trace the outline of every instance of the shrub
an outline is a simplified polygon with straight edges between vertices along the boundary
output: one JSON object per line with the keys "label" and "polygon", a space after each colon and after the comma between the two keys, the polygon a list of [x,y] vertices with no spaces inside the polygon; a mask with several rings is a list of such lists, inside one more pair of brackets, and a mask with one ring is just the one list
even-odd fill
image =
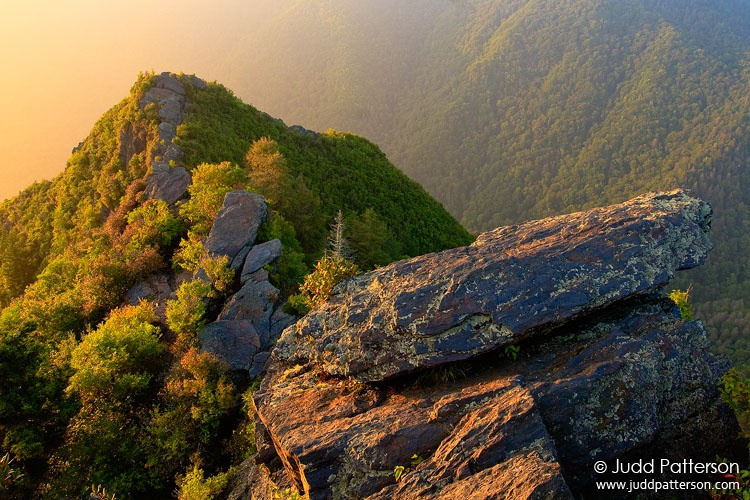
{"label": "shrub", "polygon": [[197,334],[205,324],[206,301],[212,292],[210,284],[200,279],[196,279],[181,284],[176,293],[176,299],[168,300],[166,306],[166,317],[169,328],[178,335],[178,350],[183,350],[193,344],[197,338]]}
{"label": "shrub", "polygon": [[307,276],[300,288],[302,298],[290,299],[294,304],[303,305],[307,308],[306,312],[310,310],[320,303],[324,301],[330,296],[335,285],[343,280],[354,276],[359,273],[358,267],[353,263],[341,258],[333,257],[325,257],[317,263],[313,272]]}
{"label": "shrub", "polygon": [[693,319],[692,306],[689,302],[690,289],[684,291],[678,290],[674,290],[670,293],[668,297],[676,304],[679,309],[680,313],[682,319],[686,321],[692,321]]}

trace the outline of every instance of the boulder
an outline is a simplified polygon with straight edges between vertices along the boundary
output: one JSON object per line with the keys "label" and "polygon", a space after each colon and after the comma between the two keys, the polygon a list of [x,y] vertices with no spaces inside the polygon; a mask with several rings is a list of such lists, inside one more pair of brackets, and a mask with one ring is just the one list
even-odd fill
{"label": "boulder", "polygon": [[329,299],[284,333],[275,355],[291,363],[313,362],[331,375],[354,376],[361,381],[381,380],[443,363],[465,359],[523,340],[543,329],[549,329],[634,294],[644,294],[666,285],[674,276],[675,271],[700,265],[711,247],[707,234],[710,227],[711,207],[681,191],[639,197],[626,203],[485,232],[470,246],[401,261],[341,283]]}
{"label": "boulder", "polygon": [[236,273],[240,272],[244,265],[245,258],[246,258],[252,247],[250,246],[244,246],[234,257],[230,262],[230,266]]}
{"label": "boulder", "polygon": [[162,200],[169,204],[172,204],[186,195],[188,187],[192,180],[190,174],[182,167],[170,167],[168,164],[155,162],[152,166],[152,175],[148,177],[145,195],[148,199],[157,199]]}
{"label": "boulder", "polygon": [[[721,401],[716,382],[730,365],[710,352],[703,323],[681,319],[675,305],[661,296],[661,289],[679,269],[700,265],[709,249],[710,207],[683,191],[643,196],[619,205],[500,229],[481,235],[474,245],[393,264],[340,285],[331,299],[286,331],[265,368],[268,373],[254,396],[259,452],[247,469],[256,482],[251,498],[263,498],[275,477],[292,484],[311,499],[460,498],[600,498],[595,481],[620,479],[616,474],[595,472],[594,463],[602,462],[611,470],[618,460],[627,463],[648,459],[713,463],[718,455],[738,463],[746,459],[746,447],[738,437],[739,426],[732,412]],[[720,480],[708,474],[686,475],[679,471],[659,475],[659,481]],[[625,491],[608,491],[607,498],[634,498]],[[705,495],[688,491],[684,498]]]}
{"label": "boulder", "polygon": [[168,72],[163,72],[155,78],[155,88],[162,88],[170,91],[178,95],[185,96],[185,90],[183,85],[176,76]]}
{"label": "boulder", "polygon": [[155,311],[159,320],[162,324],[166,325],[166,302],[176,297],[175,291],[179,285],[176,280],[172,278],[166,273],[158,273],[148,277],[146,280],[138,282],[129,289],[126,293],[126,302],[133,305],[137,304],[142,300],[148,300],[155,303]]}
{"label": "boulder", "polygon": [[247,320],[240,320],[224,321],[220,320],[208,324],[199,332],[198,339],[202,350],[212,353],[226,362],[231,370],[238,371],[249,371],[255,356],[261,346],[260,340],[251,321]]}
{"label": "boulder", "polygon": [[251,250],[246,257],[244,263],[241,274],[241,280],[244,282],[254,273],[264,266],[273,262],[281,256],[282,246],[280,240],[276,239],[253,246]]}
{"label": "boulder", "polygon": [[[245,372],[252,379],[264,373],[270,352],[284,329],[294,323],[295,318],[283,312],[280,292],[268,281],[269,275],[265,269],[257,268],[254,272],[243,275],[243,286],[237,292],[227,299],[216,321],[205,326],[198,336],[202,349],[213,353],[227,362],[232,370]],[[239,255],[251,255],[254,262],[262,262],[277,254],[276,246],[280,255],[281,245],[277,239],[254,247],[244,246]]]}
{"label": "boulder", "polygon": [[268,332],[270,328],[272,315],[276,304],[280,297],[280,292],[267,279],[258,282],[250,280],[240,290],[227,300],[218,317],[219,320],[250,320],[259,332]]}
{"label": "boulder", "polygon": [[245,246],[252,246],[261,224],[265,221],[267,214],[267,206],[262,196],[241,190],[226,193],[222,207],[215,218],[213,226],[205,242],[205,248],[211,255],[227,255],[231,261]]}
{"label": "boulder", "polygon": [[177,134],[175,125],[167,122],[160,123],[158,128],[159,130],[159,139],[167,142],[171,142],[175,138]]}

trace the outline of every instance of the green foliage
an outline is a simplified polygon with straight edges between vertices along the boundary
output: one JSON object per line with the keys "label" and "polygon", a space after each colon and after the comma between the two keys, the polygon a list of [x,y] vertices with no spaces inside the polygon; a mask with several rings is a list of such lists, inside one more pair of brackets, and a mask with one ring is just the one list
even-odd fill
{"label": "green foliage", "polygon": [[245,161],[249,170],[248,177],[251,187],[261,193],[269,204],[273,206],[278,206],[284,196],[289,190],[290,179],[286,165],[286,160],[279,150],[277,142],[267,137],[262,137],[252,143],[245,157]]}
{"label": "green foliage", "polygon": [[730,406],[734,410],[740,424],[744,437],[750,440],[750,381],[746,378],[740,375],[738,371],[733,368],[720,379],[719,384],[722,400]]}
{"label": "green foliage", "polygon": [[215,217],[222,205],[225,195],[230,191],[243,188],[247,180],[245,173],[234,164],[227,162],[216,164],[201,163],[191,171],[192,182],[188,189],[190,196],[189,200],[180,206],[180,215],[190,222],[192,231],[196,234],[204,236],[209,233]]}
{"label": "green foliage", "polygon": [[351,260],[352,252],[347,238],[345,234],[346,230],[346,226],[342,212],[339,210],[336,215],[333,223],[330,228],[328,242],[328,249],[331,258],[343,260]]}
{"label": "green foliage", "polygon": [[180,241],[179,246],[173,257],[173,268],[190,271],[195,278],[201,271],[211,285],[211,291],[205,296],[214,298],[225,295],[229,291],[234,279],[235,272],[230,266],[229,258],[225,255],[217,257],[208,255],[204,248],[202,239],[195,233],[190,231],[187,238]]}
{"label": "green foliage", "polygon": [[292,129],[240,101],[224,88],[217,85],[209,85],[207,89],[195,93],[184,123],[179,127],[176,141],[185,152],[185,162],[189,168],[206,161],[217,163],[224,161],[239,164],[250,162],[248,174],[256,180],[250,184],[269,198],[272,207],[294,226],[297,237],[308,258],[309,265],[322,255],[325,246],[326,218],[332,218],[340,208],[344,213],[362,214],[369,208],[391,229],[392,236],[404,255],[412,256],[470,243],[473,238],[451,218],[446,211],[419,186],[398,171],[375,145],[357,136],[333,132],[323,135]]}
{"label": "green foliage", "polygon": [[212,500],[219,497],[227,487],[233,473],[232,471],[205,478],[203,470],[195,466],[191,471],[186,474],[178,483],[179,489],[177,493],[178,500]]}
{"label": "green foliage", "polygon": [[100,484],[95,486],[91,485],[89,498],[92,499],[94,498],[100,500],[116,500],[116,495],[108,493],[104,487]]}
{"label": "green foliage", "polygon": [[152,305],[142,303],[136,306],[126,306],[112,311],[108,319],[95,330],[87,334],[72,351],[70,365],[73,370],[66,391],[80,399],[81,409],[70,419],[65,433],[63,446],[56,450],[51,459],[52,489],[55,494],[78,494],[81,485],[90,481],[96,484],[104,484],[122,496],[132,497],[154,488],[150,472],[138,466],[145,461],[143,448],[139,444],[142,416],[157,391],[157,381],[154,376],[164,361],[163,348],[159,342],[159,329],[152,324],[156,319]]}
{"label": "green foliage", "polygon": [[[713,500],[732,500],[737,499],[746,500],[750,500],[750,470],[745,469],[741,469],[738,474],[726,474],[722,479],[727,482],[736,482],[739,484],[739,488],[735,489],[723,489],[711,488],[709,492]],[[718,463],[728,463],[728,459],[717,456],[715,461]]]}
{"label": "green foliage", "polygon": [[181,284],[176,293],[176,299],[168,300],[166,306],[166,316],[168,327],[178,335],[179,351],[196,344],[198,333],[205,323],[206,302],[212,291],[211,285],[201,279],[196,279]]}
{"label": "green foliage", "polygon": [[[159,145],[159,108],[153,103],[141,109],[142,98],[153,83],[153,74],[141,75],[130,96],[107,112],[72,154],[65,172],[51,182],[35,184],[16,198],[0,204],[0,308],[0,389],[0,452],[15,457],[14,467],[26,475],[13,487],[20,496],[80,497],[91,493],[122,498],[165,498],[175,491],[176,477],[191,478],[182,485],[186,496],[192,487],[204,487],[254,450],[254,425],[221,363],[195,350],[198,332],[236,281],[227,259],[207,256],[202,243],[228,191],[252,187],[268,196],[271,215],[260,231],[259,242],[279,238],[283,255],[266,270],[285,296],[296,293],[308,270],[325,253],[327,226],[340,209],[341,238],[349,238],[367,266],[383,265],[398,257],[466,243],[472,238],[427,194],[395,169],[376,146],[354,135],[334,133],[321,135],[290,128],[242,103],[218,84],[200,90],[179,74],[192,105],[175,139],[185,151],[185,165],[193,174],[188,200],[175,207],[146,196],[150,163]],[[167,273],[188,270],[195,278],[182,284],[158,321],[152,304],[123,306],[126,291],[155,272]],[[357,271],[352,263],[325,261],[299,297],[304,308],[313,297],[327,295],[335,282]],[[165,319],[169,329],[163,336],[157,324]]]}
{"label": "green foliage", "polygon": [[408,472],[410,470],[400,465],[396,465],[394,469],[394,477],[396,482],[400,482],[404,474]]}
{"label": "green foliage", "polygon": [[132,210],[127,216],[128,225],[123,238],[128,242],[125,246],[126,258],[132,254],[139,254],[149,247],[155,247],[163,249],[169,248],[179,235],[183,232],[184,228],[181,222],[170,210],[166,202],[159,200],[147,200],[144,204]]}
{"label": "green foliage", "polygon": [[422,463],[424,459],[415,453],[411,458],[411,467],[405,467],[398,464],[394,469],[394,478],[396,482],[400,482],[404,475],[408,473],[415,467]]}
{"label": "green foliage", "polygon": [[423,387],[440,386],[466,378],[470,369],[470,365],[459,363],[453,363],[442,365],[429,369],[418,376],[416,380],[416,384]]}
{"label": "green foliage", "polygon": [[506,346],[505,345],[504,351],[505,357],[510,358],[508,359],[516,360],[518,355],[520,351],[520,346],[510,344]]}
{"label": "green foliage", "polygon": [[285,500],[302,500],[306,497],[295,488],[288,487],[283,489],[277,488],[274,491],[274,499]]}
{"label": "green foliage", "polygon": [[[303,283],[300,287],[300,291],[303,298],[302,300],[308,311],[327,299],[331,294],[334,286],[341,281],[359,274],[359,270],[356,265],[343,259],[332,257],[325,257],[317,263],[313,272],[306,277]],[[295,304],[297,304],[299,299],[295,299]]]}
{"label": "green foliage", "polygon": [[9,492],[13,489],[14,485],[18,484],[23,477],[23,473],[13,465],[14,459],[7,453],[0,458],[0,492]]}
{"label": "green foliage", "polygon": [[[66,396],[64,391],[70,372],[67,363],[71,339],[59,343],[54,350],[35,334],[32,327],[22,319],[20,303],[6,309],[0,313],[0,450],[15,457],[20,469],[25,464],[38,464],[31,470],[36,473],[39,462],[43,463],[63,432],[68,419],[77,409],[76,403]],[[24,490],[32,486],[37,478],[29,473],[28,480],[19,485]]]}
{"label": "green foliage", "polygon": [[202,239],[200,235],[192,231],[188,231],[187,237],[182,239],[179,243],[179,247],[175,252],[172,259],[173,267],[177,270],[183,270],[188,271],[194,274],[200,269],[202,262],[205,257],[205,251]]}
{"label": "green foliage", "polygon": [[258,241],[269,241],[275,239],[279,239],[282,245],[282,253],[275,266],[271,267],[269,277],[271,282],[278,287],[284,296],[288,297],[299,292],[299,287],[308,271],[305,261],[305,255],[301,246],[296,237],[296,232],[293,225],[287,221],[279,213],[271,211],[268,219],[262,226],[258,236]]}
{"label": "green foliage", "polygon": [[122,407],[143,396],[150,387],[155,369],[160,359],[163,349],[159,342],[159,327],[152,325],[156,320],[152,305],[143,303],[136,306],[127,306],[113,311],[108,319],[95,330],[85,336],[81,342],[72,352],[71,363],[74,372],[69,381],[68,391],[75,393],[87,407],[93,410],[103,405],[110,408]]}
{"label": "green foliage", "polygon": [[239,400],[234,387],[229,379],[226,365],[211,354],[190,348],[173,368],[167,379],[160,396],[161,403],[160,408],[154,410],[147,428],[149,452],[148,465],[167,480],[191,462],[214,468],[219,466],[223,451],[211,445],[227,437],[223,425],[239,406]]}
{"label": "green foliage", "polygon": [[675,304],[679,308],[680,314],[682,319],[686,321],[692,321],[693,319],[692,305],[689,303],[689,299],[690,289],[685,291],[679,290],[673,290],[668,296]]}
{"label": "green foliage", "polygon": [[[313,11],[298,3],[268,21],[247,46],[237,71],[266,76],[246,80],[239,90],[309,128],[322,129],[333,124],[374,139],[396,164],[431,193],[470,230],[477,231],[626,200],[644,192],[685,186],[714,206],[711,237],[715,248],[703,267],[678,276],[677,288],[695,285],[691,297],[696,315],[706,322],[714,346],[750,375],[750,278],[745,250],[750,246],[750,184],[747,97],[750,93],[750,5],[742,0],[706,1],[685,5],[675,1],[630,1],[546,2],[475,0],[466,2],[417,0],[387,10],[363,1],[355,4],[336,0],[337,23],[330,23],[330,10]],[[399,227],[376,204],[369,204],[398,237]],[[304,45],[284,43],[300,32],[308,34]],[[365,208],[338,204],[349,217]],[[325,204],[324,188],[317,191]]]}
{"label": "green foliage", "polygon": [[385,265],[403,257],[400,244],[394,237],[388,226],[372,209],[368,208],[362,214],[350,216],[347,220],[347,233],[355,261],[359,267],[365,270],[370,270],[376,267]]}
{"label": "green foliage", "polygon": [[252,398],[253,394],[259,385],[259,380],[256,379],[249,389],[248,388],[242,396],[242,417],[238,425],[233,431],[229,446],[232,456],[233,462],[238,463],[256,453],[255,426],[254,419],[255,413]]}

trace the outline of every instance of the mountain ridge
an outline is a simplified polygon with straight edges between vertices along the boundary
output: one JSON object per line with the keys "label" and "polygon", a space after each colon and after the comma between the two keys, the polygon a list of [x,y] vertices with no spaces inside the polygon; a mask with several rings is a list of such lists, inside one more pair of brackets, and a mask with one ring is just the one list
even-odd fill
{"label": "mountain ridge", "polygon": [[375,145],[360,137],[331,130],[320,134],[286,124],[242,102],[224,87],[186,74],[141,74],[127,97],[98,119],[89,136],[74,150],[64,172],[52,181],[35,184],[0,207],[0,461],[13,473],[0,489],[15,498],[82,496],[88,484],[101,484],[121,498],[163,498],[203,474],[229,476],[228,466],[240,456],[254,451],[253,429],[240,395],[261,372],[280,331],[296,319],[284,310],[313,265],[327,253],[328,225],[341,218],[358,264],[366,270],[402,257],[469,243],[473,238],[434,199],[395,168]]}

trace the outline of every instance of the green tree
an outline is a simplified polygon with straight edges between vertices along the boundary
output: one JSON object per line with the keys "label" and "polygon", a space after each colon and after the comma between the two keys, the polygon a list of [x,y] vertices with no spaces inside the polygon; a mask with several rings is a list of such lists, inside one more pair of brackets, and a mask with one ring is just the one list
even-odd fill
{"label": "green tree", "polygon": [[362,269],[367,270],[390,263],[403,257],[400,246],[385,222],[380,218],[374,210],[368,208],[360,215],[354,215],[348,219],[348,233],[351,246],[354,252],[355,261]]}
{"label": "green tree", "polygon": [[288,297],[297,293],[304,277],[308,273],[308,269],[304,261],[305,255],[301,246],[296,237],[296,232],[294,226],[286,220],[279,212],[272,211],[262,228],[262,233],[258,237],[264,241],[269,241],[273,239],[279,239],[282,244],[282,253],[275,266],[270,271],[269,277],[272,283],[279,288],[283,295]]}
{"label": "green tree", "polygon": [[241,168],[228,162],[224,162],[217,164],[203,163],[192,170],[192,183],[188,188],[190,199],[180,207],[180,215],[187,219],[192,225],[191,230],[202,236],[209,233],[215,217],[222,205],[225,195],[230,191],[244,188],[247,181],[247,177]]}
{"label": "green tree", "polygon": [[183,352],[197,342],[197,335],[205,323],[205,317],[207,301],[212,291],[210,283],[200,279],[195,279],[181,284],[176,293],[176,299],[168,300],[166,306],[166,317],[169,328],[177,334],[176,346],[177,352]]}
{"label": "green tree", "polygon": [[172,369],[160,394],[160,407],[152,412],[151,419],[147,429],[150,454],[148,465],[158,470],[162,476],[170,479],[190,463],[215,470],[223,460],[225,450],[211,445],[226,437],[226,422],[238,412],[240,400],[229,378],[227,365],[216,358],[213,354],[190,348]]}
{"label": "green tree", "polygon": [[158,386],[156,376],[164,362],[163,349],[159,342],[159,328],[153,324],[156,320],[153,305],[142,303],[136,306],[127,306],[114,310],[106,321],[83,338],[80,344],[73,349],[70,362],[73,372],[66,391],[80,399],[81,409],[68,423],[64,444],[50,459],[50,475],[51,492],[55,494],[80,494],[85,484],[106,484],[114,493],[126,498],[141,496],[156,487],[152,473],[143,467],[146,455],[138,440],[144,424],[143,416],[153,401]]}
{"label": "green tree", "polygon": [[248,177],[251,187],[261,193],[270,205],[276,206],[287,193],[289,186],[288,172],[285,158],[279,150],[277,142],[267,137],[262,137],[252,143],[245,156],[245,160],[249,170]]}
{"label": "green tree", "polygon": [[359,270],[355,264],[346,260],[334,257],[323,257],[316,265],[312,273],[305,277],[303,284],[300,287],[300,295],[293,300],[290,299],[293,307],[303,306],[296,311],[303,314],[310,310],[320,303],[326,300],[330,296],[335,285],[344,279],[352,277],[358,274]]}

